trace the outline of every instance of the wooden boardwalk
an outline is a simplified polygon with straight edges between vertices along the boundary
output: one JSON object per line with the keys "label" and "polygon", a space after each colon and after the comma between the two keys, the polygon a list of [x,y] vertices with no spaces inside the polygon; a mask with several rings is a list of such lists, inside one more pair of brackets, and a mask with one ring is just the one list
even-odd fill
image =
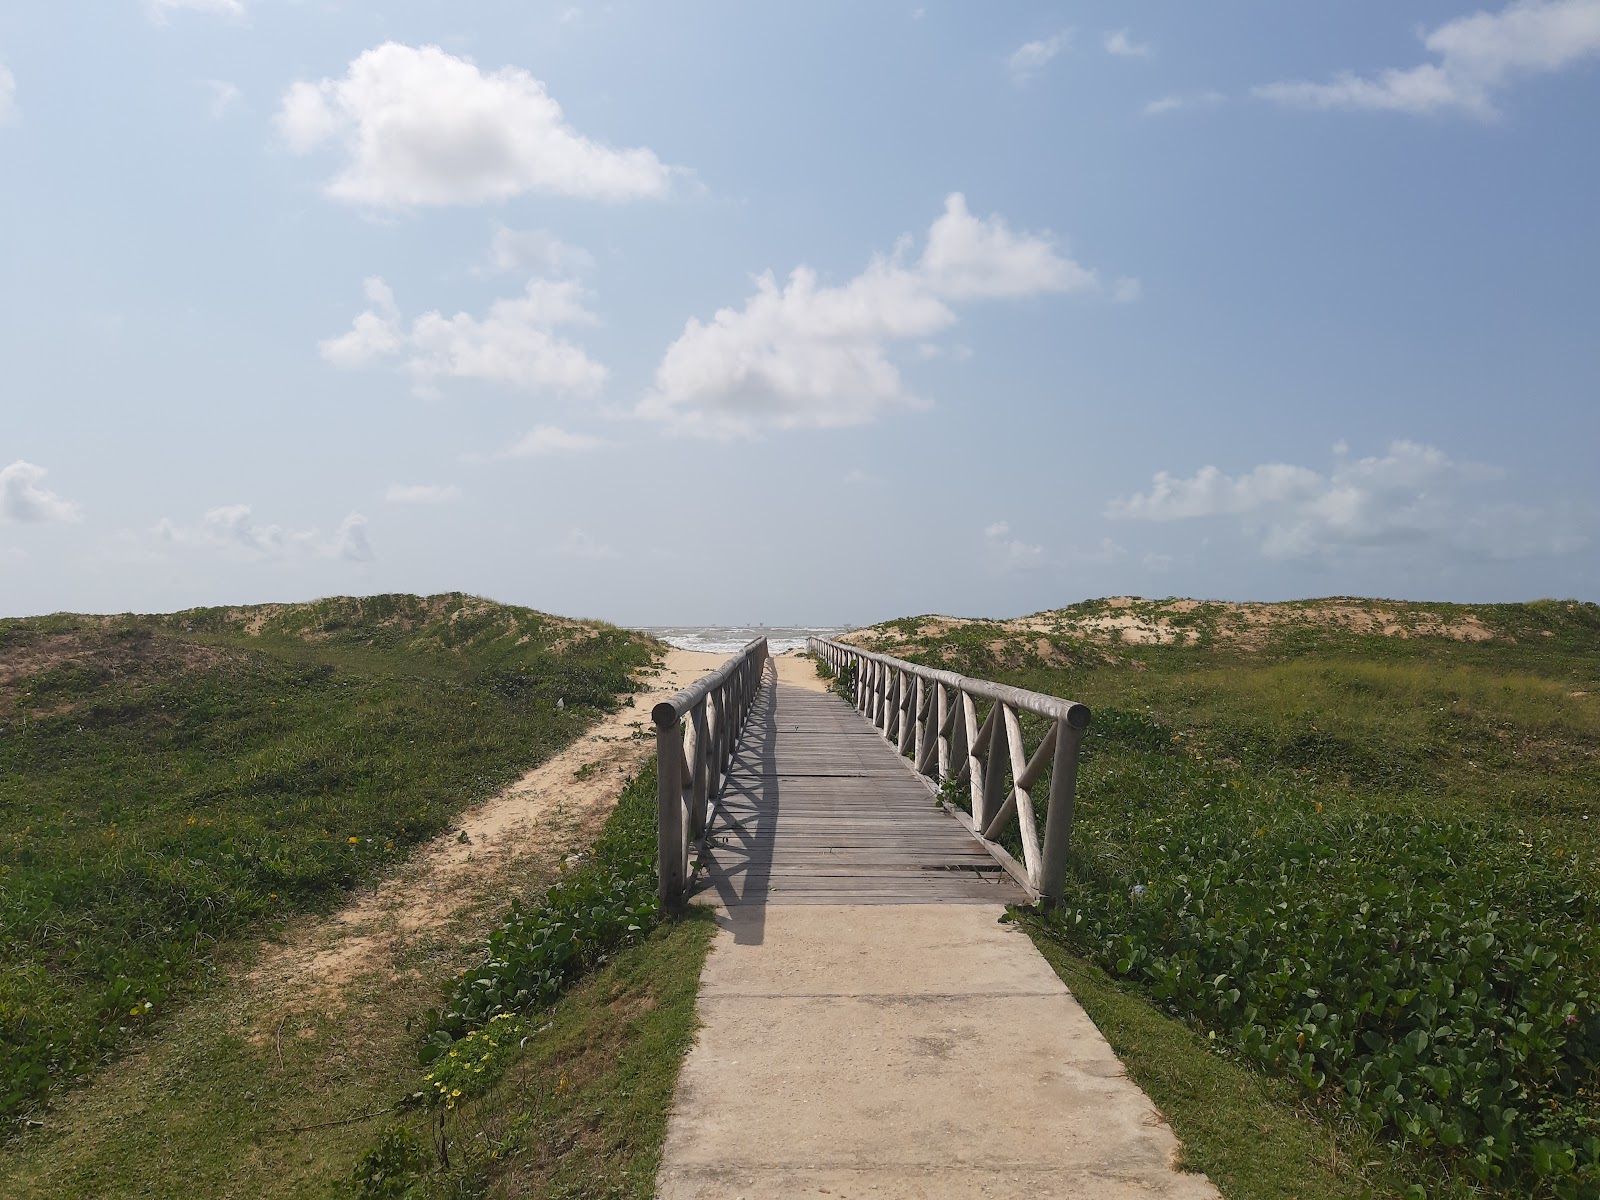
{"label": "wooden boardwalk", "polygon": [[1109,1046],[1019,926],[999,919],[1026,895],[867,721],[837,696],[775,682],[769,663],[711,817],[696,898],[716,904],[719,933],[702,975],[696,1010],[702,1024],[678,1080],[657,1182],[659,1200],[814,1200],[818,1196],[914,1200],[1219,1200],[1206,1178],[1175,1169],[1179,1145],[1151,1103],[1126,1076]]}
{"label": "wooden boardwalk", "polygon": [[836,695],[776,683],[769,672],[730,767],[722,795],[714,805],[696,898],[730,907],[758,904],[833,904],[1024,903],[1029,898],[961,825],[937,805],[932,790],[852,707]]}

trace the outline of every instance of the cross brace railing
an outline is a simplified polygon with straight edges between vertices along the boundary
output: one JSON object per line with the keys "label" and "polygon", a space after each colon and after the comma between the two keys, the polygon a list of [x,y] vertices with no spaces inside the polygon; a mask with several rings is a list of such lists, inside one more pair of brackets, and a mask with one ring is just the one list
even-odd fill
{"label": "cross brace railing", "polygon": [[651,710],[656,729],[658,774],[658,846],[659,898],[664,909],[679,904],[690,879],[691,847],[698,848],[705,837],[711,805],[721,794],[728,766],[762,682],[769,651],[765,636],[752,641],[730,660]]}
{"label": "cross brace railing", "polygon": [[[807,648],[837,671],[856,673],[856,707],[918,772],[940,786],[949,781],[966,785],[970,797],[971,815],[947,803],[951,811],[1035,898],[1054,902],[1063,894],[1071,836],[1080,745],[1090,722],[1090,709],[1080,703],[930,668],[826,638],[811,637]],[[1019,713],[1033,713],[1049,723],[1031,754],[1026,747]],[[1041,842],[1032,792],[1049,768],[1048,808]],[[1015,823],[1025,860],[1020,863],[997,841]],[[989,708],[980,722],[981,704]]]}

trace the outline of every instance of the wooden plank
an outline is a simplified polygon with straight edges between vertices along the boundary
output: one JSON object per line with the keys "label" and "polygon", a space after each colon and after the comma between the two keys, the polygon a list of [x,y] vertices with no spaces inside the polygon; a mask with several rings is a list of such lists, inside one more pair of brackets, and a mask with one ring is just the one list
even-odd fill
{"label": "wooden plank", "polygon": [[932,792],[883,733],[885,727],[910,734],[923,700],[932,712],[933,697],[902,693],[911,703],[901,708],[893,677],[886,672],[875,684],[866,718],[835,696],[767,684],[755,702],[745,735],[730,761],[724,791],[712,808],[697,890],[726,904],[1018,902],[1026,897],[980,845],[936,803]]}

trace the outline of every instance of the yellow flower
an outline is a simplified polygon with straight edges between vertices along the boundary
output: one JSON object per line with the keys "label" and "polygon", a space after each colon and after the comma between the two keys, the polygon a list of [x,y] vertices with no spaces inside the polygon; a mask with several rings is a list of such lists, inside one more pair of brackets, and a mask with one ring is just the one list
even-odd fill
{"label": "yellow flower", "polygon": [[461,1089],[457,1088],[452,1090],[450,1094],[452,1099],[457,1098],[461,1096]]}
{"label": "yellow flower", "polygon": [[349,844],[354,845],[359,844],[360,839],[358,837],[352,836],[348,839]]}

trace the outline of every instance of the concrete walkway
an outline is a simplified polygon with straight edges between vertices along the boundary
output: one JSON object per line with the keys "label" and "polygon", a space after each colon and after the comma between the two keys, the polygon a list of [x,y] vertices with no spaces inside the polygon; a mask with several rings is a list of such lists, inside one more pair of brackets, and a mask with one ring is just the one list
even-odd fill
{"label": "concrete walkway", "polygon": [[[926,798],[916,811],[874,813],[874,791],[921,785],[849,706],[833,698],[770,685],[733,772],[730,806],[713,830],[728,832],[719,884],[703,897],[719,906],[721,929],[702,979],[698,1010],[703,1026],[680,1077],[656,1190],[664,1200],[842,1196],[887,1199],[943,1197],[1215,1198],[1206,1178],[1172,1169],[1178,1143],[1149,1100],[1125,1075],[1110,1048],[1023,932],[998,920],[1010,895],[992,873],[965,870],[970,837]],[[845,799],[858,819],[840,821],[838,873],[816,876],[835,839],[816,800],[821,726],[830,722],[816,701],[835,706],[843,757],[857,773]],[[892,841],[901,816],[916,825],[935,817],[967,841],[949,843],[957,869],[941,866],[942,826],[922,825],[904,845]],[[807,712],[814,737],[784,736],[785,713]],[[792,805],[786,787],[813,800]]]}

